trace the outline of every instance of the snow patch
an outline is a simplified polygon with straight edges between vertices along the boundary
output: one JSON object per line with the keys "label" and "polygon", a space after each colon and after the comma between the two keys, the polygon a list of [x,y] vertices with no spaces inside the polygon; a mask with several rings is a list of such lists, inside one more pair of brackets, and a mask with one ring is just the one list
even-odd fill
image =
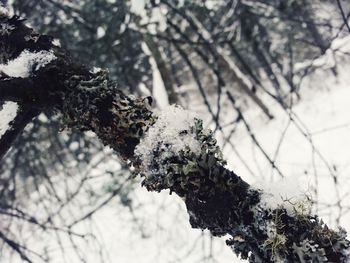
{"label": "snow patch", "polygon": [[96,74],[102,71],[102,69],[98,67],[93,67],[90,71],[90,73],[95,74]]}
{"label": "snow patch", "polygon": [[136,14],[141,16],[141,18],[144,14],[146,17],[145,5],[146,7],[146,1],[144,0],[131,0],[130,4],[131,6],[131,11]]}
{"label": "snow patch", "polygon": [[350,36],[347,36],[343,38],[338,38],[334,40],[331,44],[330,48],[328,48],[324,54],[317,58],[312,60],[308,60],[301,62],[295,63],[295,64],[294,68],[296,72],[299,72],[306,69],[310,67],[314,67],[318,68],[319,67],[324,69],[328,69],[336,66],[337,62],[336,61],[336,55],[337,53],[341,53],[345,54],[349,52],[350,50]]}
{"label": "snow patch", "polygon": [[97,39],[99,39],[105,36],[106,32],[106,30],[102,27],[101,26],[97,28]]}
{"label": "snow patch", "polygon": [[61,43],[59,39],[54,39],[52,42],[53,45],[57,47],[61,47]]}
{"label": "snow patch", "polygon": [[9,12],[8,8],[4,7],[1,3],[0,6],[0,16],[8,16]]}
{"label": "snow patch", "polygon": [[69,146],[69,148],[71,151],[75,151],[79,149],[79,143],[76,141],[72,142]]}
{"label": "snow patch", "polygon": [[[144,138],[143,138],[135,149],[135,154],[142,162],[142,166],[147,170],[155,163],[161,164],[164,159],[173,156],[178,156],[180,151],[185,149],[188,147],[194,154],[199,155],[201,151],[201,145],[196,139],[194,134],[190,132],[191,128],[194,124],[194,120],[195,116],[192,112],[185,110],[178,106],[173,105],[167,107],[160,112],[155,123],[147,132]],[[154,172],[162,172],[160,167],[158,171],[151,171]],[[155,150],[157,150],[157,155],[153,154]]]}
{"label": "snow patch", "polygon": [[49,51],[31,52],[25,49],[18,57],[10,61],[6,64],[0,64],[0,71],[11,77],[25,78],[30,76],[34,72],[45,66],[56,58],[53,52]]}
{"label": "snow patch", "polygon": [[283,179],[277,182],[271,182],[269,183],[265,181],[260,182],[255,186],[263,191],[261,197],[260,205],[271,209],[284,208],[291,217],[296,214],[303,215],[310,214],[312,206],[312,200],[311,195],[308,193],[307,189],[303,189],[295,177]]}
{"label": "snow patch", "polygon": [[350,51],[350,36],[345,36],[347,37],[340,38],[336,38],[331,44],[331,45],[330,49],[334,51],[339,51],[345,53]]}
{"label": "snow patch", "polygon": [[0,112],[0,139],[6,132],[6,131],[10,129],[10,122],[13,121],[17,114],[18,109],[18,105],[17,103],[8,101],[4,103]]}

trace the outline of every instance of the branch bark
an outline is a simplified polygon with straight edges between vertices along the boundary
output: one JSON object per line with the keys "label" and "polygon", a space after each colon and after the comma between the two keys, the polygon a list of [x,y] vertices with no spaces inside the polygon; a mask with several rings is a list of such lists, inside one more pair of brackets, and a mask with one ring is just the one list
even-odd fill
{"label": "branch bark", "polygon": [[33,87],[33,83],[32,81],[28,79],[18,78],[6,78],[4,79],[0,79],[0,100],[5,101],[11,101],[20,102],[22,103],[26,101],[31,100],[31,93],[35,93],[35,89]]}

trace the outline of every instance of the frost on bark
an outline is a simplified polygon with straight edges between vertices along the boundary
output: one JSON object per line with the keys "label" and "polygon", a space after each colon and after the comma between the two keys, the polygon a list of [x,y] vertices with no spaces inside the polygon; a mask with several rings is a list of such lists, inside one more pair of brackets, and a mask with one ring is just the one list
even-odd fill
{"label": "frost on bark", "polygon": [[[101,140],[135,168],[136,172],[143,177],[143,185],[150,191],[159,191],[167,189],[181,197],[187,206],[190,223],[193,228],[208,229],[215,236],[230,235],[227,243],[235,253],[252,262],[346,262],[349,258],[349,243],[344,230],[331,230],[318,218],[296,205],[289,209],[282,203],[277,207],[272,207],[263,201],[263,192],[252,187],[233,172],[226,168],[224,159],[211,131],[204,129],[201,121],[178,107],[170,107],[166,113],[155,114],[151,109],[152,98],[137,98],[123,93],[122,88],[108,78],[108,71],[91,71],[86,67],[73,61],[59,48],[53,45],[50,37],[40,35],[24,25],[20,19],[2,14],[0,18],[1,26],[0,41],[2,64],[8,64],[24,51],[37,52],[44,50],[53,52],[55,58],[43,67],[30,66],[29,77],[12,77],[2,73],[0,80],[0,100],[10,100],[18,102],[20,107],[36,112],[51,110],[62,116],[63,124],[69,128],[95,132]],[[175,128],[170,124],[174,119],[179,122]]]}

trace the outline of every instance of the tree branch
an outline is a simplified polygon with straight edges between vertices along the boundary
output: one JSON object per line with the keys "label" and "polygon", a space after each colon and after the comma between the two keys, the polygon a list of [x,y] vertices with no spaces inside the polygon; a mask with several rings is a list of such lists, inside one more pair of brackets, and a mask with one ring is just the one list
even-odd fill
{"label": "tree branch", "polygon": [[33,262],[22,250],[22,246],[10,239],[0,231],[0,239],[4,242],[18,254],[24,261],[29,263],[33,263]]}
{"label": "tree branch", "polygon": [[7,78],[5,79],[0,79],[0,100],[5,101],[11,101],[23,103],[25,101],[32,100],[36,98],[30,94],[35,94],[35,89],[33,89],[33,83],[30,79],[24,78]]}
{"label": "tree branch", "polygon": [[20,106],[20,108],[15,118],[10,124],[10,126],[8,130],[1,136],[0,141],[0,161],[10,148],[17,137],[24,129],[29,122],[41,112],[39,111],[31,108],[27,106]]}
{"label": "tree branch", "polygon": [[350,25],[349,25],[347,16],[346,16],[340,0],[337,0],[337,4],[343,20],[344,21],[344,25],[346,26],[350,34]]}

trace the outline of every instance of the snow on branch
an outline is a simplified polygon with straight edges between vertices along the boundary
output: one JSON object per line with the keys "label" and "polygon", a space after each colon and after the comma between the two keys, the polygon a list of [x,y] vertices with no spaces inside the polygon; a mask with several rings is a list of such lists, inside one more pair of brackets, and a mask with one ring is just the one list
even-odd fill
{"label": "snow on branch", "polygon": [[17,114],[18,108],[18,104],[14,102],[5,102],[2,107],[2,109],[0,112],[0,138],[4,135],[6,131],[10,129],[11,127],[10,123],[13,121]]}
{"label": "snow on branch", "polygon": [[45,51],[45,50],[37,52],[31,52],[25,49],[18,57],[12,60],[5,64],[0,64],[0,72],[10,77],[24,78],[29,77],[35,72],[41,68],[45,66],[56,58],[52,51]]}
{"label": "snow on branch", "polygon": [[257,188],[262,190],[260,201],[260,205],[267,209],[271,209],[273,210],[283,208],[289,216],[294,216],[303,214],[306,215],[310,215],[312,207],[312,197],[309,193],[307,189],[303,189],[294,176],[291,178],[284,178],[277,182],[272,182],[260,181],[253,185]]}
{"label": "snow on branch", "polygon": [[8,8],[4,7],[2,3],[0,3],[0,16],[8,16],[9,11]]}
{"label": "snow on branch", "polygon": [[[184,151],[186,148],[198,156],[201,150],[201,146],[191,131],[191,127],[193,124],[195,118],[194,114],[177,106],[171,105],[160,112],[154,125],[147,131],[146,135],[135,149],[135,154],[142,162],[143,169],[147,171],[146,174],[163,174],[167,171],[160,165],[163,161],[172,156],[179,156],[180,151]],[[158,166],[154,164],[158,162]]]}

